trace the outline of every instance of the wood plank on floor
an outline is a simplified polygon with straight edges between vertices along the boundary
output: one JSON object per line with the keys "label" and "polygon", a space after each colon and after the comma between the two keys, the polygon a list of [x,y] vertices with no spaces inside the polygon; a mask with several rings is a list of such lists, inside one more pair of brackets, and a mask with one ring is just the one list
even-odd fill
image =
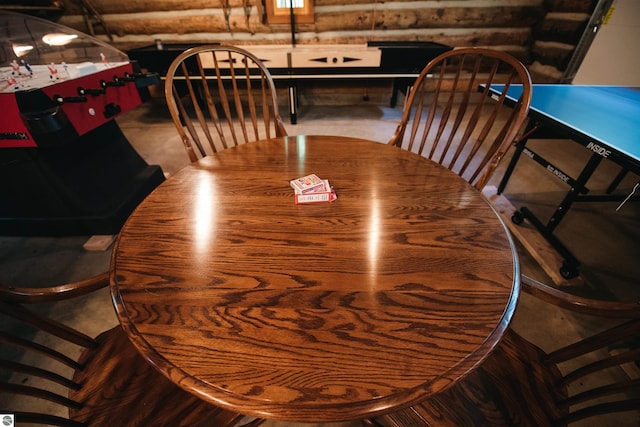
{"label": "wood plank on floor", "polygon": [[116,239],[117,235],[93,235],[83,244],[83,248],[88,251],[106,251]]}

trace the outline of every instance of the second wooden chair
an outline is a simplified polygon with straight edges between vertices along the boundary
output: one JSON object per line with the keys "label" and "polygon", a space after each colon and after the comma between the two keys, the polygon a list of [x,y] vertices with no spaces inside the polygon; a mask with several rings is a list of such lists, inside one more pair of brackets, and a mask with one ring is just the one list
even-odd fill
{"label": "second wooden chair", "polygon": [[[531,97],[531,80],[528,72],[522,63],[512,56],[503,52],[481,48],[460,48],[443,53],[428,63],[417,78],[407,97],[401,120],[389,143],[420,154],[449,168],[468,181],[478,189],[482,189],[498,165],[508,148],[514,141],[527,116]],[[522,97],[510,108],[505,105],[505,93],[512,84],[523,84]],[[503,85],[496,95],[489,97],[489,86],[498,84]]]}
{"label": "second wooden chair", "polygon": [[165,85],[165,98],[171,115],[191,162],[222,149],[257,140],[287,135],[278,107],[275,84],[269,71],[259,58],[247,51],[237,47],[220,45],[211,45],[191,48],[179,55],[172,63],[167,71]]}

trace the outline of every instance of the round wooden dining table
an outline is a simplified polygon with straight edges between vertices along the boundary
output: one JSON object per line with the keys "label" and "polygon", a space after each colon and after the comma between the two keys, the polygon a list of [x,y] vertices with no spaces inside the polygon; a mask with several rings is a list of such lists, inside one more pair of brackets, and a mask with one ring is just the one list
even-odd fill
{"label": "round wooden dining table", "polygon": [[[139,205],[121,229],[113,250],[110,276],[112,296],[119,320],[140,353],[171,381],[212,404],[247,415],[268,419],[303,422],[331,422],[367,418],[418,403],[458,382],[484,360],[501,338],[515,311],[519,288],[518,258],[509,233],[489,203],[471,185],[449,170],[418,155],[393,146],[355,138],[332,136],[290,136],[240,145],[199,160],[170,177]],[[332,203],[296,204],[290,180],[310,174],[329,180],[338,197]]]}

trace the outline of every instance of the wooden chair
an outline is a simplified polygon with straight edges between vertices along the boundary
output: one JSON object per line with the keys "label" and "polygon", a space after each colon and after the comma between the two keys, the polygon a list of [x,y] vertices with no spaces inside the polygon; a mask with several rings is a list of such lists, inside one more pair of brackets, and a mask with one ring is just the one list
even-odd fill
{"label": "wooden chair", "polygon": [[[15,414],[17,425],[26,423],[67,426],[234,426],[243,416],[210,405],[174,385],[142,358],[119,326],[104,332],[94,339],[81,332],[48,317],[39,303],[57,302],[85,295],[108,285],[108,274],[104,273],[84,281],[48,288],[17,288],[0,285],[0,400],[0,414]],[[259,425],[260,421],[249,421],[250,425]]]}
{"label": "wooden chair", "polygon": [[[519,131],[527,116],[531,97],[531,81],[528,71],[518,60],[506,53],[482,48],[460,48],[443,53],[428,63],[417,78],[407,97],[401,120],[389,143],[423,155],[449,168],[467,180],[479,190],[483,188]],[[504,94],[509,85],[517,83],[523,85],[523,94],[513,108],[505,106]],[[498,96],[488,97],[488,87],[493,84],[505,84],[505,90]]]}
{"label": "wooden chair", "polygon": [[592,320],[588,329],[597,326],[599,330],[575,342],[563,343],[557,350],[546,352],[510,329],[489,357],[475,370],[459,383],[427,402],[369,421],[370,425],[402,427],[423,426],[566,426],[582,420],[589,420],[596,425],[615,425],[606,417],[617,412],[637,411],[630,416],[640,417],[640,303],[625,303],[596,301],[574,296],[536,281],[528,277],[522,277],[523,290],[547,302],[581,314]]}
{"label": "wooden chair", "polygon": [[165,97],[172,118],[191,161],[195,162],[199,158],[222,149],[257,140],[287,135],[279,112],[274,81],[265,65],[254,55],[240,48],[221,45],[212,45],[191,48],[179,55],[172,63],[167,71],[165,85]]}

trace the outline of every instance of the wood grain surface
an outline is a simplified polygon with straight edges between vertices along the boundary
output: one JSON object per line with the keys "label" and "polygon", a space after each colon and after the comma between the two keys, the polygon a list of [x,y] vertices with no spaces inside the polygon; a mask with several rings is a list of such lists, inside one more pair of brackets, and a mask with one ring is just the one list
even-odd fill
{"label": "wood grain surface", "polygon": [[[256,142],[228,149],[190,165],[163,183],[136,209],[122,229],[113,251],[111,281],[113,298],[120,321],[141,353],[173,382],[212,403],[248,415],[299,422],[325,422],[349,420],[385,413],[420,401],[452,385],[482,361],[500,339],[515,310],[519,285],[517,255],[503,223],[483,197],[459,176],[415,154],[387,145],[351,138],[327,136],[298,136]],[[331,181],[339,198],[327,204],[296,205],[289,180],[312,173]]]}

